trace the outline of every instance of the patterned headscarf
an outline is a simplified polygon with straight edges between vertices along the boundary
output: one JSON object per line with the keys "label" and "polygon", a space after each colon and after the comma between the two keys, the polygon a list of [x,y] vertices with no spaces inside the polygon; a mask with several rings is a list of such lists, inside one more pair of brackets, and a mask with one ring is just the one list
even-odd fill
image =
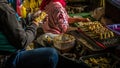
{"label": "patterned headscarf", "polygon": [[66,5],[66,4],[65,0],[42,0],[41,7],[40,5],[40,10],[44,10],[45,6],[51,2],[57,2],[61,3],[64,8]]}

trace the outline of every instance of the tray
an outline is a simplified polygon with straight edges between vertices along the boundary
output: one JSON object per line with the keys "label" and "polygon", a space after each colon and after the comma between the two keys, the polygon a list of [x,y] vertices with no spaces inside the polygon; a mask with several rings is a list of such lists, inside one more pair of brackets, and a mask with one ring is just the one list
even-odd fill
{"label": "tray", "polygon": [[104,49],[98,46],[98,45],[94,43],[95,42],[91,40],[83,34],[78,31],[79,30],[75,30],[73,31],[69,31],[68,35],[69,34],[70,34],[74,36],[76,38],[77,42],[78,42],[89,50],[92,51],[96,52],[97,51],[102,51]]}
{"label": "tray", "polygon": [[113,24],[111,25],[107,25],[107,28],[111,30],[119,35],[120,35],[120,24]]}
{"label": "tray", "polygon": [[78,31],[75,32],[78,33],[81,37],[82,38],[78,39],[81,43],[91,50],[94,51],[102,51],[103,49],[103,48],[98,46],[95,42],[91,40],[86,36]]}
{"label": "tray", "polygon": [[[90,22],[85,23],[84,21],[84,24],[85,25],[79,25],[78,30],[78,31],[84,35],[85,36],[87,37],[84,37],[85,39],[89,41],[90,40],[94,42],[92,43],[94,43],[100,47],[103,47],[101,48],[105,49],[109,47],[114,47],[120,45],[119,41],[120,43],[120,35],[117,34],[109,29],[98,22],[95,22],[94,24],[96,25],[96,23],[98,23],[100,24],[100,28],[99,29],[97,28],[93,28],[96,29],[100,30],[96,32],[98,33],[92,32],[96,30],[89,30],[91,27],[90,28],[88,27],[92,25],[93,27],[93,23],[93,22],[88,23]],[[100,31],[104,32],[103,33],[101,36],[100,32],[101,33]],[[103,29],[107,31],[102,31]],[[83,22],[79,22],[82,23],[83,23]],[[86,25],[87,23],[87,27]],[[98,24],[97,25],[98,26]]]}
{"label": "tray", "polygon": [[[85,65],[91,68],[119,68],[120,68],[120,58],[119,58],[111,53],[102,53],[100,54],[96,54],[85,56],[80,57],[80,59],[79,60],[85,64],[87,64]],[[105,67],[103,67],[103,66],[104,66]]]}

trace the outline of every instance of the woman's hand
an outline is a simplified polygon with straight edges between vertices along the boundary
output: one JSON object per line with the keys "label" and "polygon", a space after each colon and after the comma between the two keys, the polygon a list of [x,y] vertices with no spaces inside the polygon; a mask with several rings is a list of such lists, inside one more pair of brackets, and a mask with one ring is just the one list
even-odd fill
{"label": "woman's hand", "polygon": [[92,21],[88,18],[79,18],[79,21],[82,22],[89,22]]}
{"label": "woman's hand", "polygon": [[68,18],[69,25],[70,24],[78,22],[88,22],[92,21],[88,18]]}
{"label": "woman's hand", "polygon": [[47,15],[45,12],[37,12],[39,13],[35,13],[35,16],[33,20],[34,22],[39,24],[40,23],[41,23],[46,19]]}
{"label": "woman's hand", "polygon": [[41,12],[40,10],[36,12],[35,12],[32,17],[33,19],[39,17],[39,16]]}

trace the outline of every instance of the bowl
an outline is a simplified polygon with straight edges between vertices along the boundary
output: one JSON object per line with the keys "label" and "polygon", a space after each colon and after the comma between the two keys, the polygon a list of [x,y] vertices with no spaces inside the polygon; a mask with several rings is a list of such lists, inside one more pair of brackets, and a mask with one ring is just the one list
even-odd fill
{"label": "bowl", "polygon": [[54,47],[58,49],[59,51],[64,52],[68,52],[69,51],[74,47],[75,43],[75,37],[71,35],[67,34],[61,34],[61,35],[54,37],[53,42]]}

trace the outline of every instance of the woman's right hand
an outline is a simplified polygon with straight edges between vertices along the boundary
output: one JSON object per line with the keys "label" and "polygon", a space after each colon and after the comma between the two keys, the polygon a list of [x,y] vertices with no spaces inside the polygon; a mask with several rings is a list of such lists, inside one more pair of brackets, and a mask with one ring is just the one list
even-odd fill
{"label": "woman's right hand", "polygon": [[38,11],[36,11],[35,14],[34,12],[32,17],[33,19],[38,17],[39,17],[39,16],[41,12],[40,10]]}
{"label": "woman's right hand", "polygon": [[38,24],[43,22],[43,21],[47,19],[47,14],[44,12],[37,12],[39,13],[35,13],[33,21],[36,23],[38,23]]}

